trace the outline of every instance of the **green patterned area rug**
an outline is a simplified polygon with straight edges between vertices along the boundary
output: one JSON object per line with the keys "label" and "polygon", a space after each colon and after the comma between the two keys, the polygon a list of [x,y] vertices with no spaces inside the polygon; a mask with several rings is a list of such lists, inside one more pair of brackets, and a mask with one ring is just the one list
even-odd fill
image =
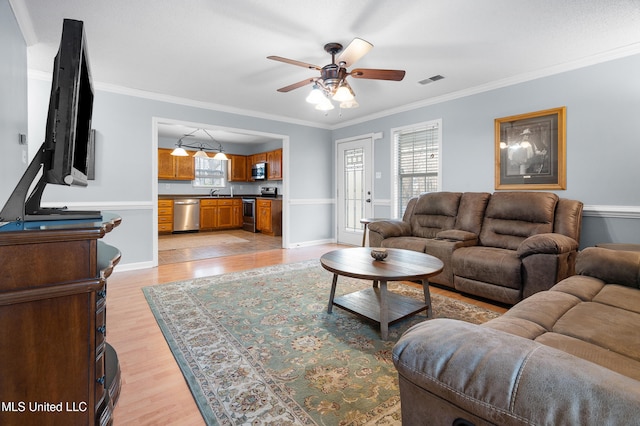
{"label": "green patterned area rug", "polygon": [[[400,403],[397,376],[391,357],[392,346],[409,326],[427,319],[422,313],[389,327],[389,341],[380,341],[378,325],[334,307],[332,315],[326,313],[332,275],[323,269],[317,260],[251,270],[143,288],[148,302],[192,392],[206,422],[212,425],[383,425],[400,424]],[[479,323],[498,317],[497,313],[438,295],[432,295],[434,315]],[[339,276],[336,296],[366,288],[370,282]],[[422,290],[400,283],[389,283],[391,290],[422,299]]]}

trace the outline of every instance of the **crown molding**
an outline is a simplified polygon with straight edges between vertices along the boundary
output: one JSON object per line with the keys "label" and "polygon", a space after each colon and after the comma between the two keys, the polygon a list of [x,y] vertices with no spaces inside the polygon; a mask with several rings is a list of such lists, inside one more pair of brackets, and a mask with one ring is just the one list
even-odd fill
{"label": "crown molding", "polygon": [[519,84],[554,75],[634,55],[640,53],[640,43],[633,43],[633,44],[577,60],[538,70],[521,74],[448,94],[419,101],[357,119],[338,124],[332,127],[333,130],[363,123],[372,120],[383,118],[392,115],[465,97]]}
{"label": "crown molding", "polygon": [[[299,120],[255,111],[238,108],[207,102],[193,100],[179,97],[136,89],[127,88],[127,87],[104,83],[94,81],[94,88],[101,91],[128,96],[191,107],[246,116],[304,126],[331,130],[329,126],[303,120]],[[51,82],[52,78],[51,73],[30,69],[28,72],[28,77],[33,79]]]}

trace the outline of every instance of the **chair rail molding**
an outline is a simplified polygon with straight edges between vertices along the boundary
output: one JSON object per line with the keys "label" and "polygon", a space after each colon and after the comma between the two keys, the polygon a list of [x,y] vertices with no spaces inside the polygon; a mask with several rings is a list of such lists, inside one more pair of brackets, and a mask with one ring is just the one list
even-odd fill
{"label": "chair rail molding", "polygon": [[606,205],[585,205],[583,211],[583,216],[609,218],[623,218],[640,219],[640,206],[628,206]]}

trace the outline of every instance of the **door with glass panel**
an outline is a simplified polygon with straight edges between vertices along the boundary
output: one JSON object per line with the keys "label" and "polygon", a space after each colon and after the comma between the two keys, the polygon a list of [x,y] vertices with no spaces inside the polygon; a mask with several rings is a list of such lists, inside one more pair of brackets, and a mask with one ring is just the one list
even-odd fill
{"label": "door with glass panel", "polygon": [[363,226],[360,219],[372,216],[372,173],[373,166],[372,159],[372,138],[364,138],[359,140],[338,141],[337,148],[338,165],[337,170],[337,221],[338,231],[337,235],[338,243],[353,245],[361,245],[363,240]]}

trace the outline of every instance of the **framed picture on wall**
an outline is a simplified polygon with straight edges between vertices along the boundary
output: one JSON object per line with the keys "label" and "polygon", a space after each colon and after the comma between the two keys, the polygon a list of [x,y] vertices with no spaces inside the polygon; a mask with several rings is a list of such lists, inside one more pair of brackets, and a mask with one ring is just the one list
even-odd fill
{"label": "framed picture on wall", "polygon": [[560,107],[530,113],[495,119],[495,189],[551,190],[566,189],[566,107]]}

